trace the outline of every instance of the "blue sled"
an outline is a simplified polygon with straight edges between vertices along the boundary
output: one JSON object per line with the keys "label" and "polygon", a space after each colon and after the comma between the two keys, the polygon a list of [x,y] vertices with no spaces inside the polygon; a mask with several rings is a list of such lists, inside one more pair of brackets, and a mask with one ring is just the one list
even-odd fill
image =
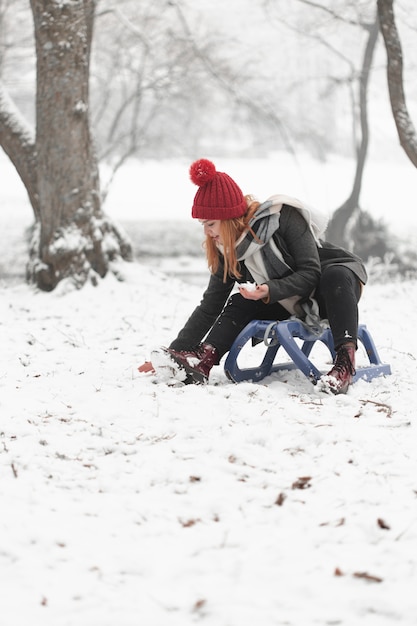
{"label": "blue sled", "polygon": [[[329,328],[315,332],[298,319],[291,319],[283,321],[253,320],[243,329],[234,342],[226,359],[224,369],[228,378],[235,382],[251,380],[257,382],[277,371],[291,370],[298,368],[314,385],[325,372],[321,372],[308,358],[315,342],[320,341],[326,345],[334,360],[335,352],[332,334]],[[362,324],[358,329],[358,338],[365,348],[370,364],[363,367],[357,367],[353,382],[361,378],[369,380],[382,375],[391,375],[390,365],[381,362],[372,338],[366,326]],[[260,365],[255,367],[240,368],[237,363],[239,353],[250,339],[255,344],[263,341],[267,347],[264,357]],[[281,345],[293,362],[274,363],[277,352]],[[304,341],[301,345],[295,341],[295,337]]]}

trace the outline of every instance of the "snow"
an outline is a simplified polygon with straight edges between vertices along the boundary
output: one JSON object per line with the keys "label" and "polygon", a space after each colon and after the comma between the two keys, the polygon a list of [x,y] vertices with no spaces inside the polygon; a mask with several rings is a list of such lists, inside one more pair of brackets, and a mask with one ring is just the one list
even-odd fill
{"label": "snow", "polygon": [[[35,131],[32,125],[30,125],[4,87],[0,83],[0,107],[3,115],[8,122],[8,126],[11,132],[19,136],[21,141],[28,145],[33,145],[35,141]],[[6,157],[2,156],[1,162]],[[6,165],[10,168],[9,164]]]}
{"label": "snow", "polygon": [[[232,384],[223,373],[223,362],[214,368],[208,386],[170,386],[136,370],[157,348],[170,342],[200,299],[201,289],[134,262],[123,267],[124,283],[110,276],[97,288],[88,285],[81,293],[60,289],[46,295],[20,282],[0,285],[0,508],[1,625],[8,626],[137,626],[185,626],[200,623],[210,626],[279,625],[410,626],[416,623],[417,479],[415,397],[417,340],[414,334],[417,288],[416,281],[368,284],[360,303],[360,322],[368,324],[382,360],[391,365],[393,375],[368,381],[359,380],[344,397],[323,394],[298,371],[279,373],[258,383]],[[6,234],[31,217],[26,201],[11,178],[3,178],[3,256],[10,255]],[[124,187],[134,210],[147,205],[145,187],[140,196]],[[160,185],[160,222],[178,209],[165,201]],[[328,353],[318,347],[312,357],[325,371],[330,365]],[[245,360],[259,359],[262,345],[241,354]],[[190,190],[177,184],[183,201]],[[412,186],[396,188],[406,196]],[[384,177],[374,194],[383,193]],[[367,357],[358,350],[359,363]],[[181,171],[177,162],[169,171]],[[415,213],[409,216],[411,232]]]}
{"label": "snow", "polygon": [[256,287],[257,287],[256,283],[248,282],[243,282],[245,283],[240,283],[240,287],[247,290],[251,292],[256,291]]}
{"label": "snow", "polygon": [[369,325],[382,360],[391,364],[393,375],[368,382],[358,381],[345,397],[322,394],[299,372],[283,372],[258,383],[233,384],[225,378],[222,364],[214,369],[208,386],[171,386],[156,383],[153,375],[137,373],[137,368],[156,346],[168,344],[198,301],[202,291],[135,263],[125,266],[125,282],[108,277],[99,288],[88,287],[80,292],[41,294],[22,284],[1,287],[0,462],[2,625],[19,626],[24,623],[46,626],[181,625],[200,623],[216,626],[264,624],[321,624],[412,625],[416,615],[417,483],[415,393],[417,340],[412,331],[417,303],[417,286],[413,281],[366,287],[360,308],[361,321]]}
{"label": "snow", "polygon": [[[333,155],[326,161],[318,161],[305,154],[297,154],[297,159],[284,152],[278,152],[263,158],[221,158],[214,155],[204,155],[214,161],[217,170],[227,172],[239,185],[244,193],[252,194],[263,201],[274,194],[281,193],[300,199],[324,214],[330,214],[350,196],[354,175],[354,165],[351,159]],[[189,220],[196,187],[189,182],[188,175],[189,161],[177,159],[133,161],[126,164],[116,175],[106,201],[106,211],[114,218],[121,219],[160,220]],[[417,243],[417,215],[414,198],[417,181],[416,170],[401,150],[392,148],[393,156],[388,159],[385,154],[377,154],[367,160],[361,194],[361,206],[375,219],[385,222],[397,237],[412,239]],[[102,175],[105,182],[109,175],[103,167]]]}
{"label": "snow", "polygon": [[[205,155],[213,161],[219,171],[225,171],[237,181],[243,191],[264,200],[273,194],[282,193],[298,198],[324,214],[328,215],[344,202],[350,194],[354,175],[354,165],[351,159],[333,155],[324,162],[315,160],[306,154],[297,154],[297,160],[285,152],[278,152],[263,158],[222,158],[211,155]],[[173,159],[159,160],[147,159],[128,161],[116,174],[108,194],[104,208],[111,218],[120,221],[132,220],[189,221],[192,203],[196,188],[188,179],[189,160]],[[394,156],[387,159],[385,155],[378,153],[368,160],[361,193],[361,206],[377,220],[381,220],[389,226],[395,236],[417,243],[417,212],[414,207],[414,198],[417,179],[416,170],[402,151],[393,149]],[[25,190],[12,165],[4,153],[0,152],[0,169],[3,181],[8,181],[0,191],[2,203],[10,205],[14,217],[29,226],[32,217]],[[102,188],[110,177],[109,167],[101,166]]]}

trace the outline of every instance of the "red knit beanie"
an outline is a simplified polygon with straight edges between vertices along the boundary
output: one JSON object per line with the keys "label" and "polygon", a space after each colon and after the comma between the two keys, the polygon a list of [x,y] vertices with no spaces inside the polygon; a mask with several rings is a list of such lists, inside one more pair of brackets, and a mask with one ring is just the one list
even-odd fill
{"label": "red knit beanie", "polygon": [[200,159],[192,164],[190,168],[190,177],[193,183],[200,186],[195,196],[192,211],[192,217],[205,220],[223,220],[232,219],[244,215],[247,209],[247,204],[244,196],[238,185],[226,174],[221,172],[217,172],[213,163],[206,159]]}

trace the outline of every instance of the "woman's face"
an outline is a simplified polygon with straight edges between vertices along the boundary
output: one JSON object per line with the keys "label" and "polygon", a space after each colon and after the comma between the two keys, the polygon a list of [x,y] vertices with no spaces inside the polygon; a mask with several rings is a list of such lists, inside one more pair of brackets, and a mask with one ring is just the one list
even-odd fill
{"label": "woman's face", "polygon": [[204,228],[204,233],[206,237],[211,237],[217,243],[221,243],[220,230],[221,220],[200,220],[200,222]]}

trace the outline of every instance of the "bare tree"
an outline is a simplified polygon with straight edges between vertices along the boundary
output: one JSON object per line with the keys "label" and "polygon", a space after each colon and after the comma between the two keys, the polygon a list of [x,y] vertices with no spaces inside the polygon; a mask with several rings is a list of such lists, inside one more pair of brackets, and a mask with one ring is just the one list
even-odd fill
{"label": "bare tree", "polygon": [[[352,133],[355,150],[355,173],[351,191],[345,202],[334,212],[327,229],[326,237],[333,242],[346,247],[353,248],[351,227],[360,216],[360,196],[369,143],[369,127],[367,107],[368,103],[368,88],[379,29],[377,16],[369,17],[368,7],[361,7],[355,2],[332,3],[331,7],[322,2],[313,0],[298,0],[298,4],[309,9],[303,9],[303,16],[307,23],[300,20],[285,21],[286,26],[299,35],[316,42],[318,46],[326,51],[327,58],[341,61],[348,71],[344,73],[341,71],[339,62],[336,75],[332,76],[331,71],[325,78],[326,87],[324,92],[327,99],[342,87],[349,89],[352,117]],[[366,33],[366,43],[359,69],[358,62],[350,52],[346,53],[347,28],[353,29],[355,41],[360,28]],[[342,36],[338,41],[333,32],[338,26],[342,28]],[[325,31],[320,33],[320,15],[323,20]],[[313,19],[315,27],[311,29],[311,19]],[[307,16],[309,11],[313,17]]]}
{"label": "bare tree", "polygon": [[395,21],[393,5],[394,5],[394,0],[377,0],[377,6],[381,31],[384,41],[387,53],[387,71],[388,87],[390,98],[391,106],[400,142],[402,147],[413,164],[417,168],[417,134],[408,112],[403,84],[403,57],[401,44]]}
{"label": "bare tree", "polygon": [[369,128],[367,106],[368,108],[368,87],[371,68],[379,30],[378,17],[376,16],[373,24],[367,25],[361,25],[368,31],[368,36],[362,63],[362,66],[359,78],[359,94],[360,140],[356,150],[356,169],[351,193],[344,203],[334,212],[328,226],[326,233],[326,237],[333,242],[351,249],[355,247],[350,235],[350,230],[347,226],[349,222],[354,216],[360,212],[360,196],[365,165],[367,156],[369,139]]}
{"label": "bare tree", "polygon": [[212,144],[227,152],[228,136],[235,144],[238,120],[245,123],[245,134],[251,119],[264,122],[271,135],[271,127],[284,135],[276,102],[273,107],[262,92],[254,99],[250,86],[254,76],[238,53],[239,44],[221,34],[201,18],[205,10],[187,7],[181,0],[161,0],[157,3],[146,3],[139,7],[134,0],[119,0],[117,6],[111,1],[97,13],[95,43],[92,72],[93,119],[100,157],[112,171],[107,182],[112,183],[112,177],[127,160],[138,156],[173,156],[197,154]]}
{"label": "bare tree", "polygon": [[54,289],[62,280],[68,279],[78,287],[90,279],[94,284],[111,269],[116,270],[113,262],[119,259],[129,259],[131,254],[130,244],[124,234],[102,213],[98,169],[90,128],[89,111],[89,70],[95,6],[95,0],[76,0],[59,3],[52,0],[31,0],[37,57],[36,135],[19,113],[2,85],[0,92],[0,144],[13,162],[27,190],[35,214],[35,225],[26,277],[41,289],[47,291]]}

